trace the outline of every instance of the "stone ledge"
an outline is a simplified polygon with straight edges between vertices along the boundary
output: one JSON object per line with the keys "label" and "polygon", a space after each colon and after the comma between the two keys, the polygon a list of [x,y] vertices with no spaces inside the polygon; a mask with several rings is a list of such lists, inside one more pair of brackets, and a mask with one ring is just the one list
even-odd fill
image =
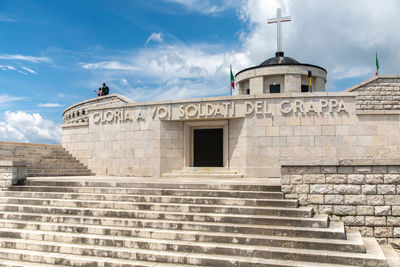
{"label": "stone ledge", "polygon": [[68,128],[75,127],[88,126],[89,124],[88,120],[87,122],[72,123],[70,124],[63,124],[62,123],[61,128]]}
{"label": "stone ledge", "polygon": [[400,115],[400,110],[356,110],[356,115]]}
{"label": "stone ledge", "polygon": [[281,160],[280,163],[282,167],[299,166],[360,166],[373,165],[377,166],[396,165],[400,165],[400,160],[396,159],[338,159],[288,159],[286,160]]}

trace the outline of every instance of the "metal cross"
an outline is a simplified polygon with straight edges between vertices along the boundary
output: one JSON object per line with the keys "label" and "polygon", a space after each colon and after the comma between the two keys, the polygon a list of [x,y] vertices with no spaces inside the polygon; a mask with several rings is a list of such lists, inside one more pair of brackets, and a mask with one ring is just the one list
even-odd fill
{"label": "metal cross", "polygon": [[284,22],[291,21],[291,17],[289,16],[285,17],[281,17],[281,10],[279,7],[277,10],[277,18],[268,19],[268,24],[278,23],[277,24],[277,52],[282,52],[282,28],[281,23]]}

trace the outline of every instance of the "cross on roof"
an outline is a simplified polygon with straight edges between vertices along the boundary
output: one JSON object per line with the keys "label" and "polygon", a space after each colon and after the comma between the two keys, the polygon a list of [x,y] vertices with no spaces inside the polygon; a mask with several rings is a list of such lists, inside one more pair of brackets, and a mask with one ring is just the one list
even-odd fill
{"label": "cross on roof", "polygon": [[277,23],[277,52],[282,52],[282,25],[281,27],[282,22],[292,21],[290,16],[284,17],[281,16],[281,10],[279,7],[277,10],[277,18],[268,19],[268,24]]}

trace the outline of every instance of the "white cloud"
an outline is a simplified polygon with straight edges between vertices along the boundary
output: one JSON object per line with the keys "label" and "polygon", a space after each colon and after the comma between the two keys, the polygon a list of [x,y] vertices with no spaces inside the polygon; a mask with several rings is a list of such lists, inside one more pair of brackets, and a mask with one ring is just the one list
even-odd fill
{"label": "white cloud", "polygon": [[50,62],[50,58],[46,57],[40,57],[28,56],[17,54],[2,54],[0,57],[1,60],[15,60],[33,62],[35,63],[40,62]]}
{"label": "white cloud", "polygon": [[162,42],[163,40],[163,36],[161,32],[157,32],[159,33],[152,33],[148,38],[145,43],[145,47],[146,46],[152,41],[157,42]]}
{"label": "white cloud", "polygon": [[[328,79],[338,80],[348,78],[367,79],[375,74],[375,54],[377,50],[381,61],[381,73],[399,73],[398,62],[400,55],[398,48],[400,44],[400,35],[393,34],[400,23],[400,18],[397,14],[400,9],[400,2],[395,0],[387,0],[383,6],[379,1],[369,0],[360,1],[354,0],[330,0],[322,1],[304,0],[300,1],[288,0],[283,1],[277,0],[264,1],[256,0],[251,0],[244,2],[241,11],[241,19],[249,24],[249,30],[242,33],[243,50],[247,51],[252,62],[258,64],[268,57],[272,57],[276,49],[276,23],[274,26],[266,24],[268,18],[276,17],[276,8],[281,7],[283,16],[291,15],[293,21],[283,24],[283,48],[285,55],[293,57],[301,62],[319,65],[328,70]],[[338,88],[342,90],[347,88]]]}
{"label": "white cloud", "polygon": [[128,85],[129,84],[127,80],[123,78],[121,80],[121,84],[124,85]]}
{"label": "white cloud", "polygon": [[27,67],[23,66],[22,69],[23,69],[29,72],[29,73],[37,75],[37,72]]}
{"label": "white cloud", "polygon": [[4,71],[6,71],[11,70],[16,71],[16,70],[13,66],[7,65],[0,65],[0,68]]}
{"label": "white cloud", "polygon": [[[283,48],[286,56],[293,57],[302,63],[315,64],[328,70],[327,90],[335,89],[335,82],[345,79],[353,78],[357,83],[374,75],[375,61],[375,50],[380,55],[381,73],[399,73],[398,62],[400,58],[400,35],[394,35],[396,25],[400,25],[400,17],[392,10],[400,10],[400,2],[389,0],[386,7],[372,0],[361,2],[355,0],[319,1],[305,0],[301,1],[287,0],[250,0],[243,1],[238,16],[245,24],[246,28],[240,33],[237,48],[229,48],[224,44],[213,45],[205,43],[199,44],[169,44],[164,42],[158,46],[112,56],[107,55],[108,61],[81,63],[82,68],[92,70],[97,79],[106,80],[115,84],[116,91],[138,101],[161,99],[196,97],[229,94],[229,65],[232,64],[234,73],[246,68],[258,65],[266,59],[274,56],[276,49],[276,25],[268,25],[266,19],[276,17],[276,7],[282,8],[282,16],[292,16],[292,21],[283,24]],[[174,0],[193,9],[203,4],[210,5],[210,1],[186,1]],[[131,84],[125,84],[122,79],[129,80]],[[341,91],[347,88],[336,88]]]}
{"label": "white cloud", "polygon": [[12,112],[7,110],[3,115],[3,120],[5,121],[0,121],[0,140],[11,141],[29,142],[38,143],[60,143],[61,137],[61,130],[60,126],[49,120],[43,119],[39,113],[29,114],[22,111]]}
{"label": "white cloud", "polygon": [[18,97],[10,96],[7,94],[3,94],[1,95],[0,96],[0,104],[3,104],[11,102],[23,100],[25,98],[21,97]]}
{"label": "white cloud", "polygon": [[228,1],[220,0],[211,0],[213,1],[207,0],[167,0],[167,1],[176,3],[182,5],[187,9],[190,11],[197,12],[202,14],[213,15],[220,13],[228,9],[228,8],[232,8],[238,6],[241,1],[239,0],[232,0]]}
{"label": "white cloud", "polygon": [[105,70],[115,70],[130,71],[137,70],[140,68],[139,67],[132,65],[126,64],[116,61],[101,61],[103,62],[91,63],[80,63],[81,67],[85,69],[92,70],[100,69]]}
{"label": "white cloud", "polygon": [[51,108],[63,107],[62,106],[62,105],[58,103],[42,103],[38,104],[38,107]]}

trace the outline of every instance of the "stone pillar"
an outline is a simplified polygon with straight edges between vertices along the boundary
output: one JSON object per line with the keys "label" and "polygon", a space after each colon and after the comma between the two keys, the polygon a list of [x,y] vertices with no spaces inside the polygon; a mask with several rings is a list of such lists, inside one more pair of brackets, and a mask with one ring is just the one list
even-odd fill
{"label": "stone pillar", "polygon": [[301,75],[297,74],[285,74],[285,80],[284,85],[285,83],[284,90],[281,86],[281,91],[282,93],[301,92]]}
{"label": "stone pillar", "polygon": [[255,77],[251,78],[249,82],[250,94],[253,95],[258,95],[263,94],[263,78],[262,76],[260,77]]}
{"label": "stone pillar", "polygon": [[16,184],[19,184],[26,179],[27,175],[27,170],[26,163],[24,162],[19,162],[7,160],[0,160],[0,190],[5,190],[9,187]]}

